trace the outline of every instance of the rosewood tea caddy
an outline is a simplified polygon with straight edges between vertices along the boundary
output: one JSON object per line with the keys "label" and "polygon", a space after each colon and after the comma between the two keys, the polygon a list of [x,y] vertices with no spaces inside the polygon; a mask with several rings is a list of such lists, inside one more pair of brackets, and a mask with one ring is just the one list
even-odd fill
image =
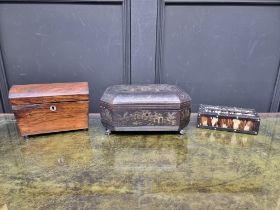
{"label": "rosewood tea caddy", "polygon": [[106,133],[109,134],[113,131],[180,131],[183,135],[183,128],[188,125],[190,119],[191,107],[191,99],[189,95],[175,85],[159,84],[155,84],[151,85],[117,85],[108,87],[105,91],[100,101],[101,121],[106,129]]}
{"label": "rosewood tea caddy", "polygon": [[251,134],[258,134],[260,123],[260,118],[254,109],[248,109],[232,107],[206,105],[205,105],[200,104],[197,121],[197,127],[201,128],[205,128],[217,130],[222,130],[236,132]]}
{"label": "rosewood tea caddy", "polygon": [[47,133],[83,129],[88,129],[88,123],[89,95],[88,82],[77,82],[75,83],[63,83],[41,84],[19,85],[12,86],[9,92],[9,99],[12,106],[12,110],[15,116],[21,135],[24,136]]}

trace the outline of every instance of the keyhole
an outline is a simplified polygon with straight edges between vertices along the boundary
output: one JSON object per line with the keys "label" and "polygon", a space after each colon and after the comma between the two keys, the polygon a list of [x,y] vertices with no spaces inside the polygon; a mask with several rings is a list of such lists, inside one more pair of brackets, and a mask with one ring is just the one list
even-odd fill
{"label": "keyhole", "polygon": [[50,108],[50,110],[54,112],[55,110],[56,112],[56,106],[55,105],[51,105]]}

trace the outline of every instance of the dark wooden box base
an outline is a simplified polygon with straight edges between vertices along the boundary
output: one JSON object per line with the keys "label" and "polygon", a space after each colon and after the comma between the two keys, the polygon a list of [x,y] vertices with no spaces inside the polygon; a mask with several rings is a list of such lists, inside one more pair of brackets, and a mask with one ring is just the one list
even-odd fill
{"label": "dark wooden box base", "polygon": [[156,84],[152,85],[116,85],[107,88],[100,101],[101,120],[108,133],[112,131],[178,131],[182,132],[184,127],[188,125],[190,119],[191,105],[191,99],[189,95],[179,88],[177,86],[164,84]]}

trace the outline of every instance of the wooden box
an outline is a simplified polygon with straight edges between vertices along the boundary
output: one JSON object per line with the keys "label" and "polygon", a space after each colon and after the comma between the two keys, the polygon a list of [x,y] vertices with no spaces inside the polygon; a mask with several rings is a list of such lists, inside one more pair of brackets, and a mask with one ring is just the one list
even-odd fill
{"label": "wooden box", "polygon": [[205,105],[200,104],[197,121],[197,127],[201,128],[205,128],[217,130],[222,130],[236,132],[251,134],[258,134],[260,123],[260,119],[258,115],[254,109],[248,109],[232,107],[206,105]]}
{"label": "wooden box", "polygon": [[116,85],[107,88],[100,101],[101,121],[106,129],[107,135],[112,131],[179,131],[183,134],[183,128],[189,124],[191,108],[191,99],[189,95],[176,86],[163,84],[159,84],[155,85]]}
{"label": "wooden box", "polygon": [[87,129],[88,127],[89,92],[87,82],[79,82],[75,83],[64,83],[42,84],[18,85],[12,86],[9,93],[9,99],[12,106],[12,110],[14,114],[20,131],[22,136],[64,131],[83,129]]}

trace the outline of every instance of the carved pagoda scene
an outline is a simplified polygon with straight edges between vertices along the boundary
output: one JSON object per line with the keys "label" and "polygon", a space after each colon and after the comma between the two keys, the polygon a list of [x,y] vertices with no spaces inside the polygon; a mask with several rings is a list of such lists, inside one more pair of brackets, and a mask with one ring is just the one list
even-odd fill
{"label": "carved pagoda scene", "polygon": [[133,125],[137,126],[142,125],[157,125],[155,126],[167,125],[174,126],[176,123],[176,112],[163,112],[144,110],[140,110],[142,111],[137,111],[129,113],[130,112],[126,112],[123,114],[116,114],[116,120],[119,125],[130,125],[130,123]]}

